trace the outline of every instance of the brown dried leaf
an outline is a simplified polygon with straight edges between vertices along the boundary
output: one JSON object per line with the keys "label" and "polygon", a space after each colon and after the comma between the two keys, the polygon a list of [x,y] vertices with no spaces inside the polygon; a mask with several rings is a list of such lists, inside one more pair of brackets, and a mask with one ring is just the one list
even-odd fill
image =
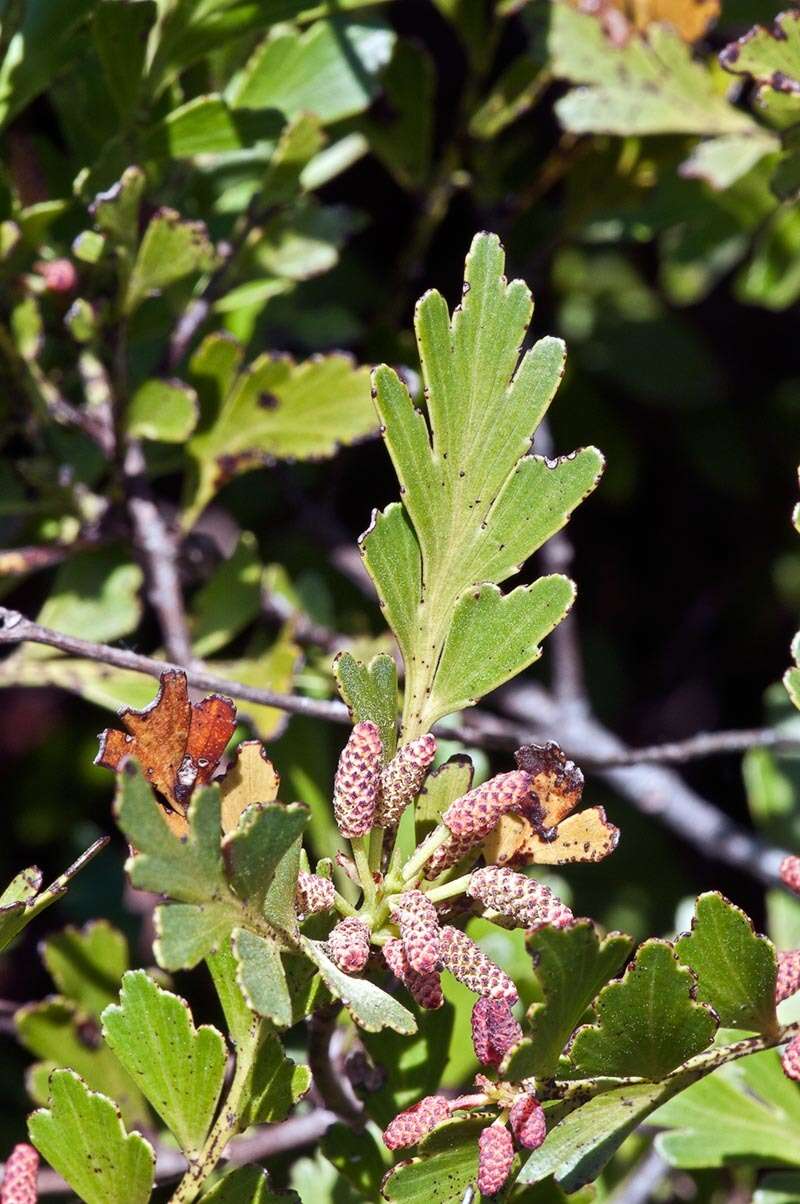
{"label": "brown dried leaf", "polygon": [[721,5],[720,0],[570,0],[571,5],[582,12],[597,15],[609,40],[616,45],[624,45],[634,30],[640,33],[646,33],[648,27],[656,23],[666,23],[671,25],[685,42],[693,43],[703,36],[709,27],[719,17]]}
{"label": "brown dried leaf", "polygon": [[212,695],[195,705],[190,702],[186,674],[178,670],[168,670],[161,675],[159,692],[153,702],[143,710],[123,709],[119,717],[126,730],[107,729],[102,733],[96,763],[117,772],[126,759],[133,757],[139,762],[146,777],[172,810],[166,813],[167,822],[176,833],[183,834],[186,826],[183,820],[193,788],[210,780],[235,729],[236,713],[233,703],[224,697]]}
{"label": "brown dried leaf", "polygon": [[527,820],[519,816],[504,816],[497,828],[484,843],[484,855],[488,864],[519,866],[533,863],[555,865],[576,862],[595,862],[603,859],[613,852],[619,840],[619,829],[609,822],[602,807],[593,807],[566,818],[555,829],[552,839],[547,839],[538,834]]}
{"label": "brown dried leaf", "polygon": [[259,741],[251,740],[240,744],[236,751],[236,757],[220,781],[222,828],[225,833],[231,832],[237,827],[240,816],[247,807],[255,803],[265,804],[274,801],[277,797],[280,779],[263,746]]}
{"label": "brown dried leaf", "polygon": [[521,747],[514,756],[518,767],[531,775],[534,790],[542,810],[541,827],[545,831],[557,825],[576,808],[581,799],[584,783],[583,773],[572,761],[568,760],[562,749],[554,741],[541,745],[526,745]]}

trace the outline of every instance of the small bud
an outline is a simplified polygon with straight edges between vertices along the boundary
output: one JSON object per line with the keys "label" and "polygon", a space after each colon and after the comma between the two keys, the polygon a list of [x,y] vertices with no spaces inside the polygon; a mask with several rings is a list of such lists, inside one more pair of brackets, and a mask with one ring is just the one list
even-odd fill
{"label": "small bud", "polygon": [[778,953],[778,970],[775,997],[775,1002],[779,1003],[800,991],[800,950],[791,951]]}
{"label": "small bud", "polygon": [[432,734],[427,734],[402,746],[382,773],[381,790],[376,817],[376,824],[383,828],[392,828],[396,826],[405,808],[419,792],[428,769],[434,758],[436,750],[436,741]]}
{"label": "small bud", "polygon": [[350,974],[358,973],[363,970],[368,960],[370,947],[370,931],[367,925],[357,917],[346,917],[334,927],[324,945],[329,957],[343,972]]}
{"label": "small bud", "polygon": [[378,728],[373,722],[365,721],[355,725],[348,741],[340,756],[334,783],[334,796],[333,801],[336,824],[344,837],[351,839],[365,835],[373,827],[381,779],[382,745]]}
{"label": "small bud", "polygon": [[448,1101],[442,1097],[433,1095],[425,1097],[416,1104],[400,1113],[390,1122],[383,1135],[384,1144],[391,1150],[407,1147],[415,1144],[449,1117]]}
{"label": "small bud", "polygon": [[505,814],[521,812],[534,806],[531,791],[531,778],[526,772],[517,770],[496,776],[453,802],[442,815],[443,821],[454,835],[471,839],[475,843],[479,843],[485,839]]}
{"label": "small bud", "polygon": [[5,1165],[5,1171],[0,1194],[0,1204],[37,1204],[38,1195],[37,1188],[37,1177],[39,1158],[37,1151],[30,1144],[20,1143],[15,1146]]}
{"label": "small bud", "polygon": [[786,886],[796,894],[800,894],[800,856],[788,855],[782,861],[779,868],[779,874],[781,879]]}
{"label": "small bud", "polygon": [[522,1037],[522,1029],[512,1013],[509,1004],[504,1000],[481,997],[476,1001],[471,1018],[473,1046],[479,1061],[484,1065],[499,1068],[506,1053],[516,1045]]}
{"label": "small bud", "polygon": [[526,1149],[534,1150],[540,1147],[544,1141],[547,1133],[544,1109],[536,1098],[528,1093],[517,1098],[510,1111],[509,1118],[512,1131],[518,1144]]}
{"label": "small bud", "polygon": [[303,918],[315,914],[329,910],[334,906],[335,890],[332,880],[318,875],[306,872],[299,872],[296,889],[296,902],[297,910]]}
{"label": "small bud", "polygon": [[479,1139],[478,1188],[484,1196],[491,1196],[499,1192],[506,1182],[514,1160],[514,1150],[512,1137],[507,1128],[498,1121],[480,1131]]}
{"label": "small bud", "polygon": [[796,1081],[800,1081],[800,1036],[795,1036],[784,1051],[781,1060],[783,1070],[787,1077]]}
{"label": "small bud", "polygon": [[382,950],[385,962],[392,973],[406,988],[417,1003],[424,1009],[435,1010],[443,1005],[443,996],[439,973],[435,971],[424,974],[417,973],[410,967],[401,939],[391,938],[384,945]]}
{"label": "small bud", "polygon": [[569,925],[574,919],[572,912],[553,893],[548,887],[523,874],[502,866],[487,866],[472,872],[466,894],[479,901],[485,906],[515,921],[519,925],[529,929],[549,925],[559,928]]}
{"label": "small bud", "polygon": [[454,976],[476,994],[492,999],[500,999],[512,1004],[518,1000],[517,992],[511,979],[483,953],[481,949],[462,931],[450,926],[445,926],[441,929],[440,944],[442,961]]}
{"label": "small bud", "polygon": [[77,283],[77,271],[71,260],[64,258],[57,258],[52,260],[42,261],[36,264],[36,271],[44,282],[47,289],[54,293],[67,293],[73,291]]}
{"label": "small bud", "polygon": [[404,893],[392,900],[390,907],[393,917],[398,923],[405,953],[411,969],[420,974],[427,974],[440,968],[439,929],[438,913],[433,903],[420,891],[412,890]]}

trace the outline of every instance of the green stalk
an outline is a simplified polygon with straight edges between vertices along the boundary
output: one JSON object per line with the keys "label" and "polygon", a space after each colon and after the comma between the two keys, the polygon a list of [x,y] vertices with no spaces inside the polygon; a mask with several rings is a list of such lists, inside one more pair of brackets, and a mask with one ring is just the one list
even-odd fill
{"label": "green stalk", "polygon": [[351,845],[354,860],[364,895],[366,906],[369,911],[374,910],[376,895],[375,883],[370,864],[368,848],[368,837],[363,836],[351,838]]}
{"label": "green stalk", "polygon": [[450,837],[451,833],[445,824],[439,824],[424,840],[403,868],[402,877],[406,883],[414,879],[424,865],[433,855]]}
{"label": "green stalk", "polygon": [[215,1168],[223,1154],[230,1140],[240,1132],[242,1107],[259,1048],[262,1034],[262,1020],[254,1016],[246,1038],[242,1041],[237,1050],[235,1071],[228,1093],[201,1151],[196,1158],[190,1160],[189,1167],[170,1200],[170,1204],[192,1204],[199,1194],[205,1181]]}
{"label": "green stalk", "polygon": [[464,893],[469,885],[471,874],[466,874],[425,892],[427,898],[433,902],[441,901]]}

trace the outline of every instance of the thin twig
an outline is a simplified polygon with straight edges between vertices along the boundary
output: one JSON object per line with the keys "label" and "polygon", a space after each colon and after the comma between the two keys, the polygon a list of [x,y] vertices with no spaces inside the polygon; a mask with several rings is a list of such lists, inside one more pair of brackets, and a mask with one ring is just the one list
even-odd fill
{"label": "thin twig", "polygon": [[[128,650],[96,643],[67,635],[31,622],[16,611],[0,607],[0,644],[15,644],[28,641],[53,647],[70,655],[111,665],[118,668],[142,673],[158,679],[163,672],[183,667],[169,661],[144,656]],[[247,701],[273,707],[289,713],[346,724],[350,722],[349,713],[343,703],[312,699],[297,695],[290,695],[242,684],[190,666],[185,670],[189,684],[197,689],[216,692]]]}
{"label": "thin twig", "polygon": [[[698,849],[706,857],[714,857],[751,874],[771,886],[782,886],[777,870],[786,851],[767,846],[686,785],[674,771],[652,763],[630,764],[637,755],[593,717],[558,704],[549,693],[531,685],[504,691],[500,702],[509,719],[476,710],[464,712],[461,723],[436,725],[436,735],[470,745],[512,751],[521,744],[556,739],[576,761],[605,780],[640,811],[657,820]],[[78,639],[31,622],[18,612],[0,607],[0,645],[28,641],[48,645],[70,654],[159,678],[163,672],[178,666],[129,651]],[[245,685],[190,666],[186,671],[189,684],[198,689],[212,691],[313,718],[348,725],[349,712],[342,703],[274,692]],[[770,729],[697,737],[696,756],[760,746],[798,749],[800,743]],[[654,750],[649,749],[645,761],[652,761]]]}
{"label": "thin twig", "polygon": [[577,714],[573,709],[560,707],[546,692],[532,685],[504,691],[501,704],[506,712],[537,732],[538,738],[556,739],[579,764],[593,764],[599,776],[644,814],[658,821],[700,852],[704,858],[715,858],[751,875],[770,886],[782,887],[778,870],[786,851],[765,844],[688,786],[674,770],[654,764],[604,767],[603,763],[618,761],[630,752],[625,745],[592,716]]}
{"label": "thin twig", "polygon": [[669,1175],[671,1169],[653,1146],[637,1163],[631,1172],[611,1194],[609,1198],[609,1204],[647,1204],[653,1198],[653,1194],[658,1185]]}
{"label": "thin twig", "polygon": [[142,562],[145,574],[148,598],[157,616],[164,644],[170,658],[183,667],[192,663],[192,652],[185,612],[178,568],[178,539],[169,529],[151,492],[143,451],[138,441],[131,439],[125,452],[123,470],[127,507],[132,527],[133,545]]}
{"label": "thin twig", "polygon": [[325,1107],[350,1125],[359,1126],[364,1123],[364,1111],[354,1096],[346,1090],[344,1074],[333,1063],[332,1042],[337,1026],[337,1019],[342,1006],[340,1002],[311,1014],[308,1023],[309,1038],[307,1055],[315,1086]]}

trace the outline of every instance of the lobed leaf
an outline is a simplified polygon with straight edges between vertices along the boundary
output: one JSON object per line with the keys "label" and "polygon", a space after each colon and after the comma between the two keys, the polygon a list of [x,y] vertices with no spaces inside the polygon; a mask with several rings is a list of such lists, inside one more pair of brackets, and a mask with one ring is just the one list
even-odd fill
{"label": "lobed leaf", "polygon": [[544,927],[533,934],[528,942],[544,1001],[534,1003],[528,1011],[522,1040],[507,1058],[503,1074],[514,1082],[532,1076],[550,1076],[554,1074],[565,1046],[599,991],[619,970],[631,951],[632,939],[620,933],[612,933],[601,939],[594,924],[588,920],[581,920],[563,929]]}
{"label": "lobed leaf", "polygon": [[622,979],[607,986],[600,992],[595,1005],[597,1023],[578,1029],[569,1051],[569,1061],[575,1076],[640,1077],[656,1081],[711,1044],[717,1028],[717,1021],[709,1006],[694,1001],[695,978],[691,971],[679,963],[673,948],[667,941],[649,940],[642,944]]}
{"label": "lobed leaf", "polygon": [[266,1171],[256,1166],[244,1166],[229,1172],[202,1197],[203,1204],[207,1201],[211,1204],[303,1204],[295,1191],[276,1191],[271,1188],[269,1177]]}
{"label": "lobed leaf", "polygon": [[393,657],[383,653],[377,655],[368,664],[358,661],[348,652],[340,652],[334,660],[333,669],[340,695],[347,706],[354,724],[369,720],[375,723],[380,731],[385,762],[390,761],[396,748],[397,714],[398,707],[397,670]]}
{"label": "lobed leaf", "polygon": [[51,1096],[48,1108],[35,1111],[29,1119],[28,1125],[31,1141],[47,1161],[70,1185],[85,1204],[145,1204],[150,1198],[154,1180],[155,1154],[149,1143],[137,1132],[127,1134],[115,1105],[106,1096],[91,1092],[79,1076],[68,1070],[56,1070],[51,1077]]}
{"label": "lobed leaf", "polygon": [[777,961],[774,947],[769,939],[756,933],[752,922],[747,915],[717,892],[709,892],[697,898],[691,931],[676,942],[676,952],[680,960],[694,972],[697,980],[697,998],[711,1005],[723,1026],[774,1035],[778,1026],[775,1001]]}
{"label": "lobed leaf", "polygon": [[341,999],[359,1026],[369,1032],[376,1032],[384,1028],[390,1028],[399,1033],[409,1035],[414,1033],[417,1027],[413,1015],[395,999],[366,979],[346,974],[337,967],[326,954],[321,943],[301,935],[301,944],[304,951],[318,969],[324,982],[335,998]]}
{"label": "lobed leaf", "polygon": [[189,1008],[183,999],[161,988],[141,969],[124,974],[119,1004],[109,1005],[102,1014],[103,1034],[109,1045],[173,1135],[188,1158],[199,1152],[210,1128],[223,1086],[227,1051],[221,1034],[208,1024],[195,1028]]}

